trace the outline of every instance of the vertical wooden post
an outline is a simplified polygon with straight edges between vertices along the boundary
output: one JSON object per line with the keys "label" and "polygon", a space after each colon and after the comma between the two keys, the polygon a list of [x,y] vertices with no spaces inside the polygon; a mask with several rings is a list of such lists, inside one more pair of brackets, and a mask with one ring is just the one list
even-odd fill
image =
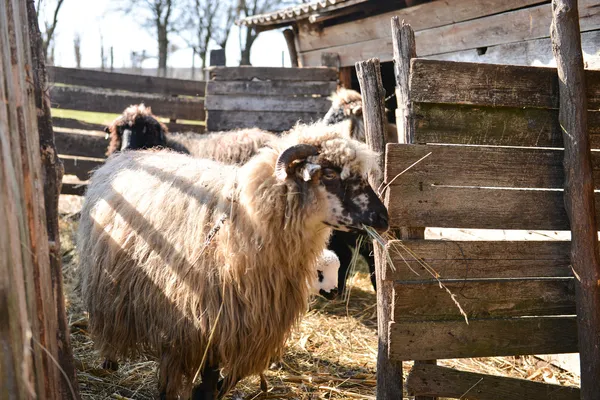
{"label": "vertical wooden post", "polygon": [[[391,24],[393,44],[393,49],[394,69],[396,81],[396,87],[395,91],[397,100],[396,119],[399,143],[414,144],[415,134],[415,127],[410,96],[410,90],[409,86],[411,65],[411,60],[416,57],[416,45],[414,33],[410,25],[400,22],[399,18],[396,16],[391,18]],[[406,240],[411,240],[424,239],[425,227],[402,227],[396,234],[399,239]],[[415,364],[436,364],[436,360],[426,360],[424,361],[415,361]],[[436,397],[422,396],[416,396],[414,400],[432,400]]]}
{"label": "vertical wooden post", "polygon": [[295,42],[295,32],[291,29],[284,29],[283,33],[287,46],[289,54],[292,67],[299,67],[298,55]]}
{"label": "vertical wooden post", "polygon": [[[378,346],[377,369],[377,398],[385,400],[402,399],[403,388],[402,364],[392,362],[388,356],[388,335],[389,325],[392,309],[392,300],[393,290],[391,283],[382,279],[385,262],[381,249],[375,244],[375,251],[377,292]],[[363,102],[363,114],[367,144],[372,149],[380,153],[379,165],[383,173],[385,164],[385,132],[386,126],[384,98],[385,94],[381,79],[380,64],[378,59],[372,59],[356,63],[357,75],[361,90]],[[370,177],[370,183],[376,190],[380,185],[384,177]]]}
{"label": "vertical wooden post", "polygon": [[598,250],[598,240],[590,148],[587,125],[587,103],[585,79],[581,46],[578,8],[576,0],[552,0],[553,17],[551,27],[552,46],[557,65],[559,81],[559,121],[562,128],[565,149],[564,156],[565,182],[564,202],[570,223],[572,237],[571,246],[571,263],[576,276],[576,292],[579,346],[581,367],[581,400],[600,400],[600,260]]}

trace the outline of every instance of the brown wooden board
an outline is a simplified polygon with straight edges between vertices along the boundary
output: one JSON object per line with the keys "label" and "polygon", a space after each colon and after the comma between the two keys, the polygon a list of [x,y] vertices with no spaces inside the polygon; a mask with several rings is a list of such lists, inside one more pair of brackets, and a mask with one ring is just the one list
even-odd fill
{"label": "brown wooden board", "polygon": [[[386,164],[386,183],[408,166],[429,152],[433,153],[395,180],[386,195],[391,227],[413,226],[496,229],[568,230],[568,222],[564,208],[562,186],[562,151],[530,148],[506,148],[459,146],[411,145],[389,144]],[[596,153],[593,158],[594,171],[599,171],[600,158]],[[530,188],[554,188],[550,190],[530,190]]]}
{"label": "brown wooden board", "polygon": [[98,88],[122,90],[139,93],[151,93],[167,95],[183,95],[204,97],[206,82],[202,81],[177,79],[147,76],[90,70],[71,68],[54,67],[50,66],[48,69],[49,81],[55,83],[61,83],[69,85],[85,86]]}
{"label": "brown wooden board", "polygon": [[390,323],[389,340],[389,357],[397,361],[478,357],[565,353],[577,352],[577,325],[575,316],[505,318],[480,320],[472,319],[467,326],[464,320]]}
{"label": "brown wooden board", "polygon": [[[551,109],[500,107],[487,107],[464,105],[425,103],[414,103],[413,108],[413,113],[416,129],[415,142],[420,144],[433,143],[503,146],[563,147],[562,131],[558,122],[558,111]],[[588,117],[589,125],[588,130],[593,148],[600,148],[600,111],[588,111]]]}
{"label": "brown wooden board", "polygon": [[227,81],[248,80],[273,80],[296,81],[336,81],[338,72],[335,68],[320,67],[306,68],[292,68],[270,67],[245,67],[214,67],[209,70],[211,80]]}
{"label": "brown wooden board", "polygon": [[104,158],[108,147],[108,142],[103,134],[99,135],[74,133],[67,133],[55,128],[55,140],[57,151],[61,154],[76,156],[81,156],[99,158]]}
{"label": "brown wooden board", "polygon": [[328,96],[337,89],[337,83],[334,81],[283,81],[209,81],[207,85],[207,95],[234,95],[238,94],[259,96],[288,95],[310,96],[315,95]]}
{"label": "brown wooden board", "polygon": [[297,121],[301,120],[307,122],[315,121],[323,117],[324,113],[308,112],[283,112],[265,111],[261,112],[243,111],[228,111],[208,110],[207,127],[207,131],[214,131],[235,129],[249,127],[259,127],[263,129],[274,131],[282,131],[291,129]]}
{"label": "brown wooden board", "polygon": [[396,281],[421,281],[433,278],[432,274],[425,269],[414,256],[431,268],[443,279],[513,278],[554,277],[569,277],[573,276],[570,266],[570,241],[457,241],[435,240],[405,240],[403,241],[389,241],[386,247],[394,266],[388,265],[384,271],[384,279]]}
{"label": "brown wooden board", "polygon": [[417,281],[396,283],[394,287],[395,292],[393,318],[394,322],[437,320],[461,320],[462,316],[454,301],[458,302],[469,319],[483,318],[558,315],[576,315],[574,278],[541,278],[519,279],[514,278],[496,279],[441,279],[445,286],[455,295],[454,299],[439,285],[438,281],[424,277],[424,281]]}
{"label": "brown wooden board", "polygon": [[50,90],[50,95],[53,108],[112,113],[122,113],[125,108],[133,104],[143,103],[152,108],[153,113],[159,116],[174,119],[205,120],[204,101],[189,97],[167,97],[145,94],[106,91],[86,89],[69,86],[53,86]]}
{"label": "brown wooden board", "polygon": [[88,180],[90,176],[92,171],[102,165],[103,161],[102,159],[96,159],[84,157],[73,157],[62,155],[61,154],[60,158],[64,165],[65,175],[75,175],[80,180],[84,181]]}
{"label": "brown wooden board", "polygon": [[[523,66],[455,62],[419,59],[414,59],[411,64],[411,99],[415,102],[466,104],[485,106],[528,107],[558,109],[558,81],[556,69],[552,68]],[[588,106],[588,110],[597,110],[600,106],[600,71],[587,70],[586,75]]]}
{"label": "brown wooden board", "polygon": [[458,398],[466,400],[513,400],[517,399],[538,400],[580,400],[580,389],[578,388],[538,382],[534,382],[529,380],[461,371],[451,368],[432,365],[416,365],[411,370],[407,378],[407,390],[409,395],[424,395],[439,396],[447,398]]}
{"label": "brown wooden board", "polygon": [[90,123],[76,119],[66,118],[53,117],[52,120],[53,127],[73,129],[89,131],[104,132],[106,125],[100,124]]}
{"label": "brown wooden board", "polygon": [[316,112],[325,114],[331,105],[331,101],[325,97],[303,97],[281,96],[265,96],[243,95],[211,95],[206,98],[206,110],[212,110],[235,111],[267,111],[290,112]]}

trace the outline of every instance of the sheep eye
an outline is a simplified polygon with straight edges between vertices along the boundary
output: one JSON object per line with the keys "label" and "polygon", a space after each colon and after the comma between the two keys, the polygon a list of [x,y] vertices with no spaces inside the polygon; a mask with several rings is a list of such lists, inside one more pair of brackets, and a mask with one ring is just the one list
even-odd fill
{"label": "sheep eye", "polygon": [[340,175],[336,170],[329,168],[325,168],[322,173],[322,178],[326,180],[332,180],[339,179]]}

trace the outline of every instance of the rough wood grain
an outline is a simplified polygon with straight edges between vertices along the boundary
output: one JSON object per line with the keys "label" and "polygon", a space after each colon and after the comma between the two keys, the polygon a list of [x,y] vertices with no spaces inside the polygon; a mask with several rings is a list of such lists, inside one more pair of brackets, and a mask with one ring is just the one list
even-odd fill
{"label": "rough wood grain", "polygon": [[100,133],[105,134],[104,130],[107,125],[100,124],[90,123],[80,120],[69,118],[52,117],[52,124],[54,128],[58,127],[63,128],[80,130]]}
{"label": "rough wood grain", "polygon": [[[425,103],[415,103],[412,108],[415,121],[415,142],[420,144],[431,143],[503,146],[547,147],[563,147],[562,131],[558,122],[558,110],[549,109],[500,107],[487,107],[464,105]],[[588,131],[592,148],[600,148],[600,111],[588,111]]]}
{"label": "rough wood grain", "polygon": [[390,358],[398,361],[411,360],[522,355],[578,352],[576,316],[558,316],[553,317],[509,318],[504,319],[470,320],[468,326],[463,319],[452,321],[439,321],[390,323],[390,339],[389,352]]}
{"label": "rough wood grain", "polygon": [[86,89],[69,86],[53,86],[50,90],[51,103],[54,108],[113,113],[121,114],[126,107],[135,104],[143,103],[148,106],[152,107],[154,113],[159,116],[174,119],[198,120],[202,121],[205,117],[204,106],[204,100],[188,97],[167,97],[145,94],[107,91]]}
{"label": "rough wood grain", "polygon": [[393,43],[394,65],[394,71],[396,84],[395,91],[397,103],[396,120],[399,142],[402,143],[414,143],[415,130],[411,98],[409,85],[410,77],[410,60],[416,57],[415,37],[411,26],[404,23],[400,24],[399,17],[393,17],[391,23]]}
{"label": "rough wood grain", "polygon": [[[558,80],[557,70],[553,68],[452,62],[420,59],[413,59],[411,66],[411,99],[415,102],[448,103],[453,104],[467,104],[485,106],[552,108],[557,109],[559,97]],[[586,70],[588,108],[592,110],[600,109],[600,71]]]}
{"label": "rough wood grain", "polygon": [[326,113],[331,105],[331,101],[324,97],[303,97],[281,96],[275,95],[262,97],[251,95],[209,95],[206,99],[206,109],[210,111],[212,110],[235,111],[268,111],[291,112],[303,112]]}
{"label": "rough wood grain", "polygon": [[564,199],[572,234],[571,249],[571,259],[574,271],[578,277],[577,294],[577,316],[580,352],[582,400],[600,400],[600,308],[600,258],[598,242],[594,181],[587,125],[587,107],[598,107],[586,94],[595,85],[584,72],[581,46],[578,4],[577,0],[552,0],[553,16],[551,30],[553,50],[557,63],[560,99],[559,119],[563,132],[565,148],[564,154],[565,186]]}
{"label": "rough wood grain", "polygon": [[83,86],[98,88],[122,90],[139,93],[152,93],[166,95],[182,95],[204,97],[206,81],[187,80],[109,72],[71,68],[56,67],[50,66],[48,69],[48,78],[50,82],[70,85]]}
{"label": "rough wood grain", "polygon": [[210,131],[231,130],[229,129],[258,127],[264,129],[272,131],[279,132],[291,129],[297,121],[302,121],[306,123],[317,120],[323,117],[325,113],[317,112],[283,112],[265,111],[261,112],[249,111],[230,111],[208,110],[207,115],[206,129]]}
{"label": "rough wood grain", "polygon": [[286,95],[296,96],[297,95],[311,96],[315,95],[328,96],[336,90],[337,85],[335,81],[328,82],[310,81],[209,81],[207,84],[207,96],[216,95],[235,95],[239,94],[259,96]]}
{"label": "rough wood grain", "polygon": [[516,399],[539,400],[579,400],[580,392],[579,388],[570,387],[531,381],[523,379],[495,376],[470,372],[460,371],[451,368],[436,366],[419,365],[412,368],[407,378],[407,388],[410,395],[431,395],[468,400],[512,400]]}
{"label": "rough wood grain", "polygon": [[214,67],[209,70],[211,80],[231,81],[234,80],[274,80],[297,81],[335,81],[337,78],[337,70],[333,68],[320,67],[302,68],[261,67]]}
{"label": "rough wood grain", "polygon": [[[453,293],[470,320],[488,318],[557,315],[575,315],[575,287],[574,278],[505,278],[503,279],[441,279],[445,286]],[[396,282],[393,317],[393,321],[400,323],[405,321],[414,322],[427,321],[456,320],[461,318],[461,314],[453,300],[444,289],[440,288],[438,281],[428,276],[423,276],[421,281]]]}
{"label": "rough wood grain", "polygon": [[415,260],[414,255],[434,269],[442,279],[514,278],[553,277],[572,277],[569,254],[570,242],[566,241],[456,241],[434,240],[412,240],[403,242],[391,241],[386,245],[395,268],[388,266],[385,270],[384,279],[398,281],[417,281],[431,279],[431,274]]}

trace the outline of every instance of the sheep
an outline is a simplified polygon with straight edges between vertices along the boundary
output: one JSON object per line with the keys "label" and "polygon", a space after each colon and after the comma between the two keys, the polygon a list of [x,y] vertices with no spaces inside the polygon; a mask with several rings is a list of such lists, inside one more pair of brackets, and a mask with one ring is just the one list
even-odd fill
{"label": "sheep", "polygon": [[317,261],[316,270],[317,274],[313,274],[313,279],[310,285],[312,294],[316,295],[320,295],[329,300],[333,299],[337,296],[338,290],[338,272],[340,265],[340,261],[337,255],[333,251],[326,249],[319,257]]}
{"label": "sheep", "polygon": [[[281,357],[286,339],[306,310],[310,288],[307,283],[314,273],[314,263],[325,248],[332,229],[361,231],[366,224],[383,233],[389,227],[387,210],[366,180],[369,173],[377,173],[377,155],[364,144],[345,137],[339,125],[297,125],[290,134],[274,142],[242,166],[228,165],[167,150],[125,151],[112,155],[92,176],[86,192],[78,233],[79,264],[82,297],[89,316],[89,330],[101,355],[111,360],[142,353],[158,359],[159,392],[162,398],[171,399],[192,394],[195,399],[221,398],[242,378],[265,371],[271,360]],[[192,387],[196,373],[201,377],[201,384]]]}
{"label": "sheep", "polygon": [[107,151],[107,156],[119,150],[138,149],[147,149],[157,147],[165,147],[200,158],[208,158],[227,163],[243,164],[249,160],[258,150],[277,138],[276,134],[256,128],[250,128],[224,132],[215,132],[203,135],[199,135],[195,133],[169,133],[168,128],[153,115],[151,109],[142,103],[137,105],[131,105],[105,129],[110,140]]}

